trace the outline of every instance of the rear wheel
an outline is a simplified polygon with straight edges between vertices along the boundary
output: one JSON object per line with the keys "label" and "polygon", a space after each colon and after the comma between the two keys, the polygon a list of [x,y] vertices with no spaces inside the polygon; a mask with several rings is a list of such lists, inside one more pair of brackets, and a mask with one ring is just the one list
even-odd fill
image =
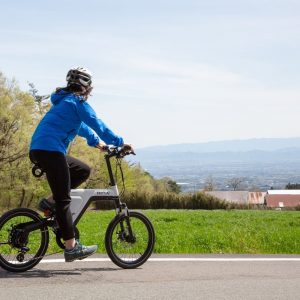
{"label": "rear wheel", "polygon": [[107,253],[113,262],[121,268],[136,268],[145,263],[150,256],[153,250],[155,242],[155,235],[153,227],[148,218],[141,213],[130,211],[128,217],[124,214],[116,216],[110,223],[106,232],[105,243]]}
{"label": "rear wheel", "polygon": [[49,239],[49,234],[47,226],[35,230],[28,233],[23,229],[30,224],[42,223],[42,217],[32,209],[20,208],[18,209],[14,209],[5,213],[0,219],[0,266],[6,270],[12,272],[23,272],[32,268],[40,262],[47,250]]}

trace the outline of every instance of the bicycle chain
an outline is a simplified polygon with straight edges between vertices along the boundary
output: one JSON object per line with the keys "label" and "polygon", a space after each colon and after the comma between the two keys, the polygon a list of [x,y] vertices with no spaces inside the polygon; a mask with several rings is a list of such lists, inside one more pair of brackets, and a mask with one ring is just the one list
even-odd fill
{"label": "bicycle chain", "polygon": [[[28,261],[35,260],[46,257],[57,254],[60,254],[64,252],[64,250],[62,249],[59,251],[55,252],[43,255],[43,256],[34,257],[34,258],[28,260]],[[41,231],[43,233],[47,231]],[[47,230],[48,232],[50,231],[48,230]]]}

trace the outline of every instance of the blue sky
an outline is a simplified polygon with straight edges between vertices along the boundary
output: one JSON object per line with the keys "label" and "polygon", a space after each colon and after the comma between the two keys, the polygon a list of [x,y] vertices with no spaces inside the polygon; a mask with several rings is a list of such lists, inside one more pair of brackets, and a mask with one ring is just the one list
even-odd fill
{"label": "blue sky", "polygon": [[27,81],[33,82],[42,94],[50,93],[54,88],[65,84],[65,74],[70,67],[79,65],[90,68],[94,75],[94,92],[89,101],[99,115],[113,130],[138,147],[162,144],[189,143],[217,140],[269,137],[286,137],[299,136],[300,56],[300,1],[266,1],[262,0],[228,1],[88,1],[6,1],[0,0],[0,69],[8,78],[15,77],[23,89],[27,89]]}

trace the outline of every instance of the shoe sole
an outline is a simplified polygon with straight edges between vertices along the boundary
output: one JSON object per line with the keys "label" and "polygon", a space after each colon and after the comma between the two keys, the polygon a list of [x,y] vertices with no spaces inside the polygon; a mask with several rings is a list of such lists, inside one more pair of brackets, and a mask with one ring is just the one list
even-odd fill
{"label": "shoe sole", "polygon": [[80,257],[70,260],[66,260],[65,258],[65,262],[72,262],[76,260],[82,260],[94,254],[95,252],[96,254],[97,249],[96,251],[92,253],[85,256]]}

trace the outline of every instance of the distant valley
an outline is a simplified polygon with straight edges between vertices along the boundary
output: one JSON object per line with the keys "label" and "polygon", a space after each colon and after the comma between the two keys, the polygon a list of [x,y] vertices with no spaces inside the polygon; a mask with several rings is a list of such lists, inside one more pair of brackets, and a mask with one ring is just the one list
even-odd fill
{"label": "distant valley", "polygon": [[240,189],[252,189],[266,190],[272,188],[284,188],[287,183],[293,183],[300,182],[300,138],[291,138],[279,139],[257,139],[241,140],[223,141],[193,144],[183,144],[152,147],[137,149],[137,157],[130,157],[130,161],[141,164],[142,167],[157,178],[168,176],[180,184],[185,192],[198,190],[204,187],[208,179],[213,181],[215,188],[219,190],[227,190],[232,188],[227,184],[230,179],[239,177],[243,179]]}

